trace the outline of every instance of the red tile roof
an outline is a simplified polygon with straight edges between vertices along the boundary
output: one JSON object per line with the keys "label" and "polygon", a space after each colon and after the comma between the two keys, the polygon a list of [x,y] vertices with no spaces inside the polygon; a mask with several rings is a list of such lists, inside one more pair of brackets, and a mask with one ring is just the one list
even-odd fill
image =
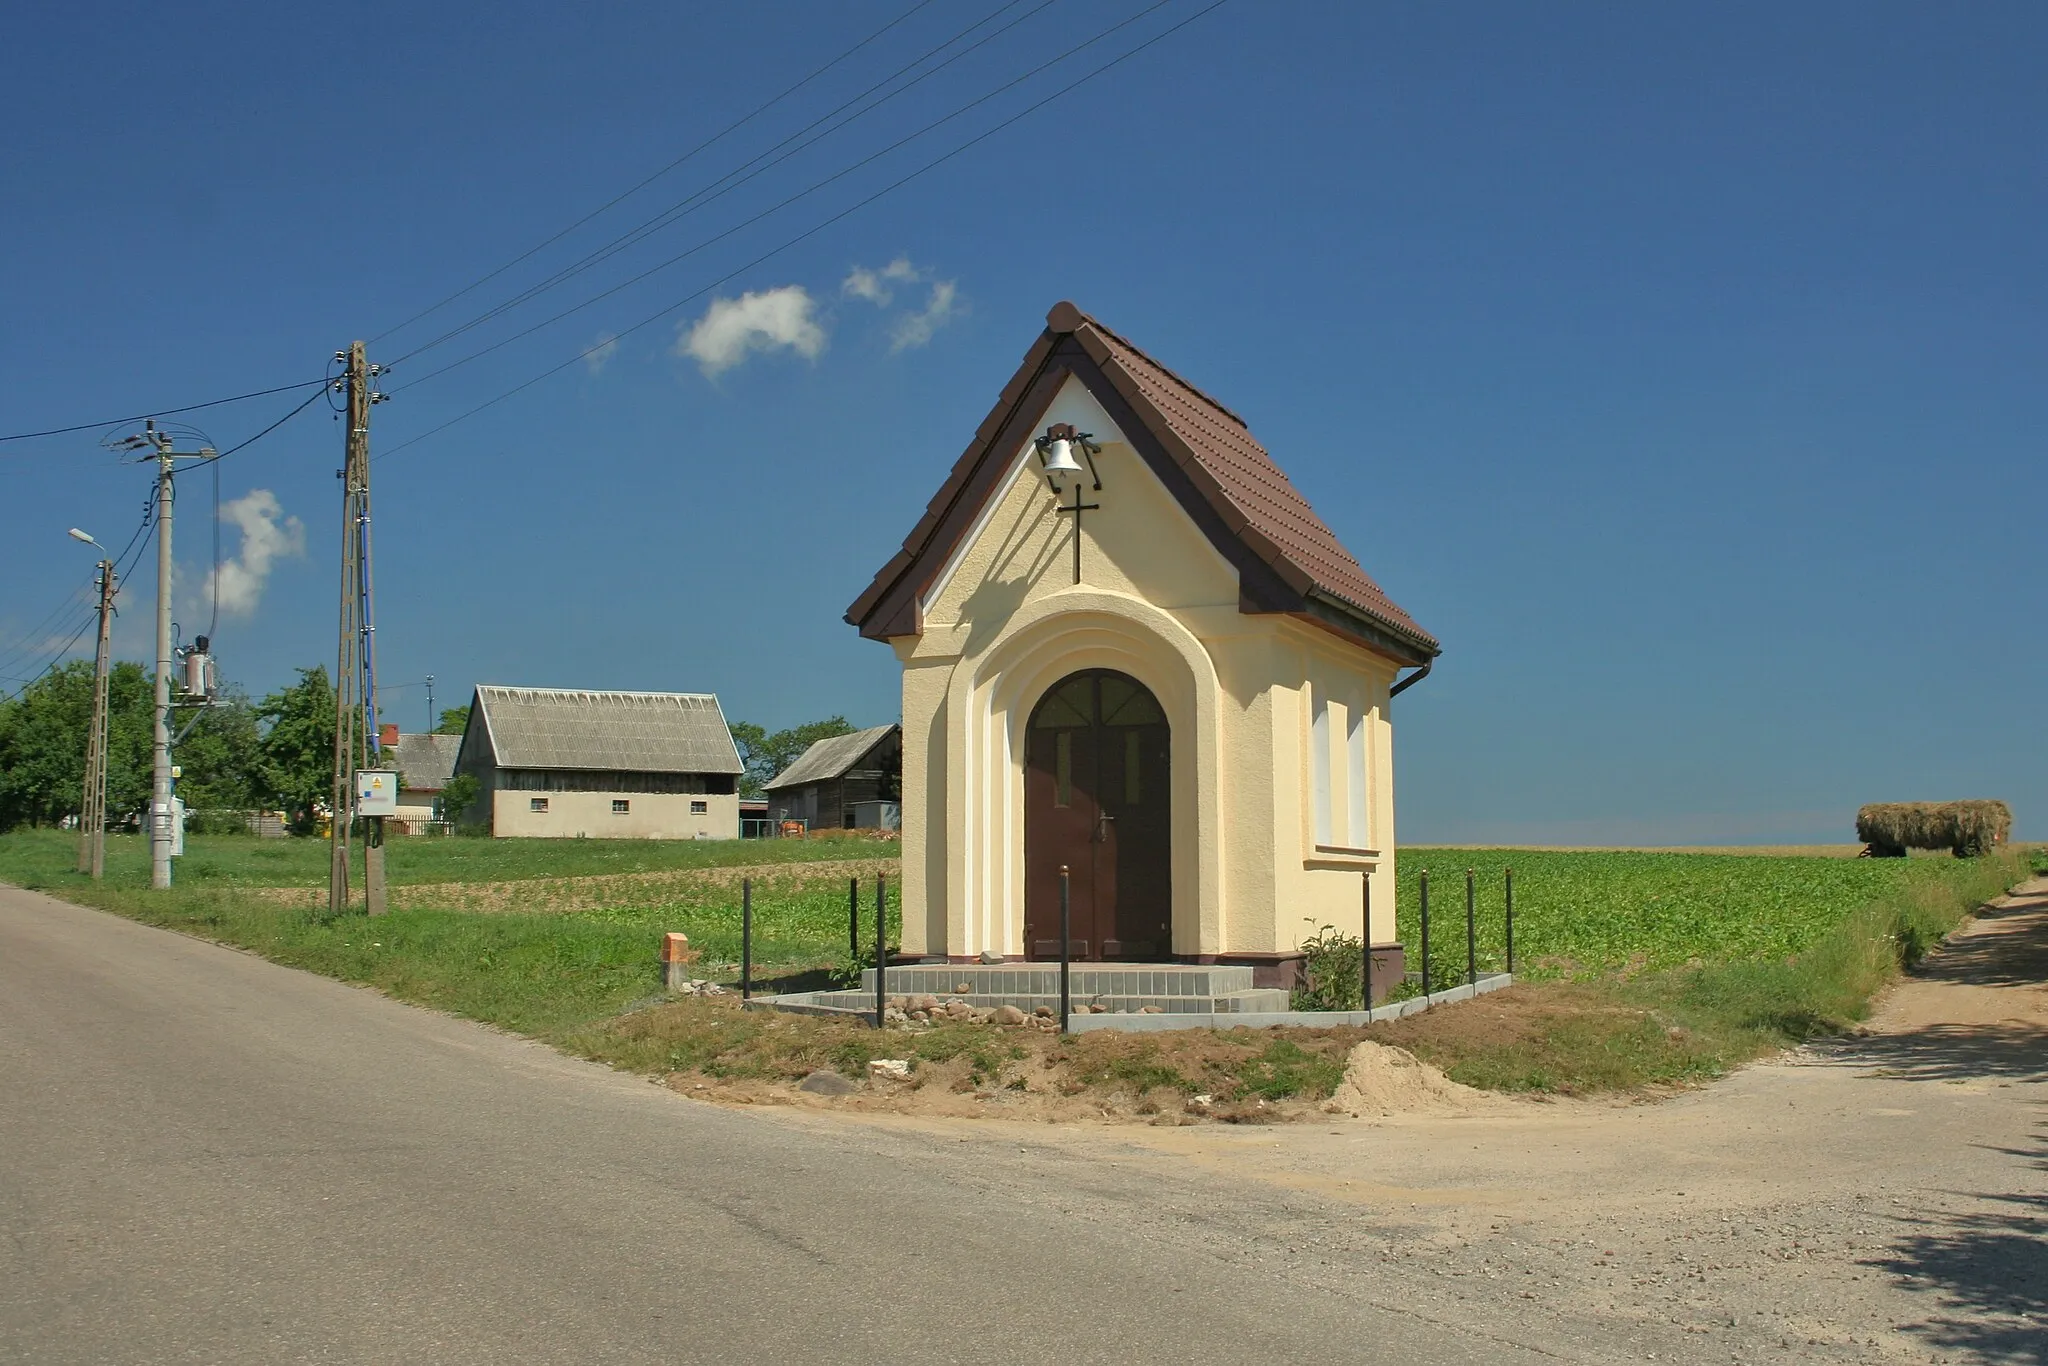
{"label": "red tile roof", "polygon": [[1052,308],[1043,334],[904,546],[848,611],[847,619],[871,634],[890,634],[891,629],[871,630],[871,619],[908,575],[921,581],[937,571],[936,562],[915,575],[920,562],[944,559],[970,517],[950,516],[975,482],[975,474],[1042,375],[1055,361],[1060,341],[1072,337],[1239,544],[1265,564],[1308,606],[1313,598],[1332,604],[1340,616],[1359,615],[1426,659],[1441,652],[1439,643],[1389,598],[1302,497],[1240,417],[1069,302]]}

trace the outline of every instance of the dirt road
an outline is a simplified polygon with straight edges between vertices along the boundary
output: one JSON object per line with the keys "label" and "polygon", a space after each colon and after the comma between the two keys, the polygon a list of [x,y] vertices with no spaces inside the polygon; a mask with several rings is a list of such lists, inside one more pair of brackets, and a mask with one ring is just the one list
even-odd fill
{"label": "dirt road", "polygon": [[1302,1281],[1409,1309],[1474,1338],[1539,1343],[1569,1358],[1573,1341],[1631,1344],[1641,1359],[1696,1361],[2048,1361],[2048,880],[2038,881],[1971,924],[1882,1003],[1865,1034],[1751,1068],[1713,1087],[1654,1104],[1502,1103],[1483,1112],[1273,1128],[1062,1128],[876,1120],[877,1125],[1027,1154],[1086,1188],[1107,1176],[1156,1182],[1155,1199],[1219,1247],[1257,1238]]}

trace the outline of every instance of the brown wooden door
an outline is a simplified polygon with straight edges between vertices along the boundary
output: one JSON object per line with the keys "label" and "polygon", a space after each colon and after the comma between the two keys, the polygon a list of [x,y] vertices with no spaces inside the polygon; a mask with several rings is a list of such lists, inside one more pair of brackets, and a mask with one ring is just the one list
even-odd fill
{"label": "brown wooden door", "polygon": [[1071,951],[1074,959],[1162,960],[1171,954],[1169,731],[1164,712],[1148,689],[1127,675],[1096,669],[1072,675],[1050,689],[1034,711],[1028,731],[1026,762],[1026,953],[1031,959],[1059,958],[1059,869],[1069,869]]}

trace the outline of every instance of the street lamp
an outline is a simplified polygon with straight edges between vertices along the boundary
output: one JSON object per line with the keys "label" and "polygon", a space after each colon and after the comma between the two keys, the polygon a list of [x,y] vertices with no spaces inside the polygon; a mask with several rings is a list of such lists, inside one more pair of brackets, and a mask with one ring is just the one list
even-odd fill
{"label": "street lamp", "polygon": [[76,527],[69,529],[68,534],[71,538],[80,542],[91,545],[100,550],[103,555],[108,555],[105,547],[101,546],[92,535]]}

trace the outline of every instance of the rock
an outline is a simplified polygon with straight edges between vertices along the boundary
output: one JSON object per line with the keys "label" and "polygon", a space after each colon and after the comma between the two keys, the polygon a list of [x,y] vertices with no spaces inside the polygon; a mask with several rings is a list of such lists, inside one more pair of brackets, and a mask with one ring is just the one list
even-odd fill
{"label": "rock", "polygon": [[989,965],[1001,964],[1004,960],[1003,955],[988,951],[983,951],[980,955],[980,962]]}
{"label": "rock", "polygon": [[938,1010],[940,1003],[934,995],[925,994],[918,997],[918,1008],[928,1012]]}
{"label": "rock", "polygon": [[880,1080],[906,1080],[910,1077],[912,1064],[908,1059],[872,1059],[868,1064],[868,1070],[871,1077]]}
{"label": "rock", "polygon": [[916,1022],[923,1023],[929,1022],[930,1018],[930,1012],[921,1009],[910,1011],[910,1019]]}
{"label": "rock", "polygon": [[966,995],[972,992],[972,983],[961,982],[963,983],[957,983],[954,989],[955,994],[962,995]]}
{"label": "rock", "polygon": [[829,1096],[840,1096],[852,1093],[858,1089],[857,1084],[834,1071],[827,1069],[810,1072],[799,1084],[798,1089],[807,1093]]}
{"label": "rock", "polygon": [[1148,1005],[1140,1008],[1138,1013],[1145,1014],[1160,1014],[1165,1013],[1163,1007],[1155,1005]]}
{"label": "rock", "polygon": [[1002,1005],[995,1008],[992,1013],[993,1022],[999,1025],[1008,1026],[1014,1026],[1024,1023],[1027,1018],[1022,1011],[1011,1005]]}
{"label": "rock", "polygon": [[1034,1008],[1034,1013],[1037,1017],[1049,1019],[1056,1013],[1052,1006],[1041,1005]]}

